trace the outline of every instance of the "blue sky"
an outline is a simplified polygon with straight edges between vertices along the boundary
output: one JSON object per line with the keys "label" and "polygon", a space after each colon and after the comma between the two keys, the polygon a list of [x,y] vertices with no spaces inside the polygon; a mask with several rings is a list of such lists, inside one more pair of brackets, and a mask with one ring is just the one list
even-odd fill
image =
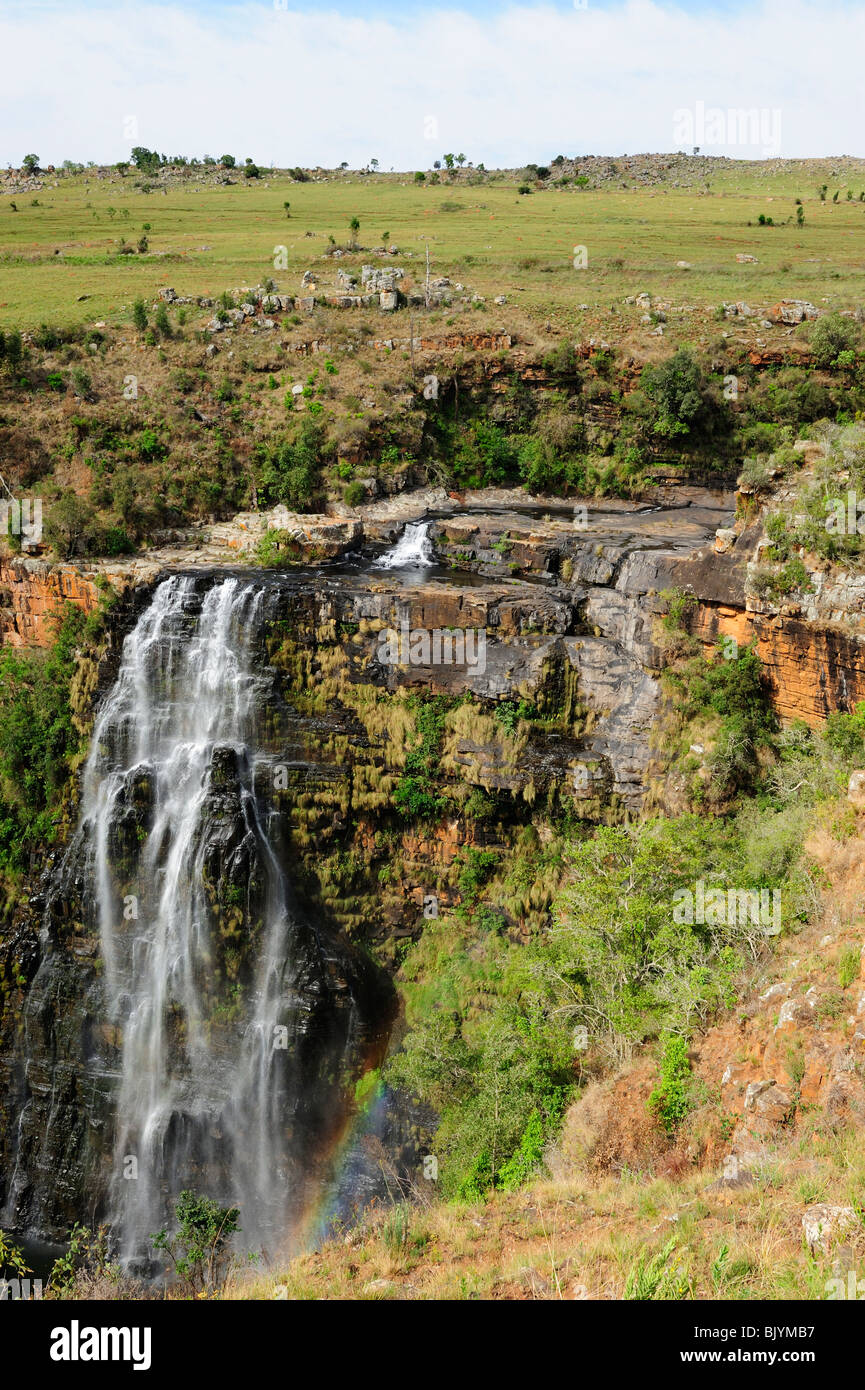
{"label": "blue sky", "polygon": [[108,0],[10,0],[0,11],[4,77],[0,101],[0,161],[18,163],[28,150],[56,163],[65,158],[115,162],[141,143],[168,153],[250,155],[261,163],[362,164],[375,155],[385,168],[425,168],[449,149],[490,165],[548,161],[554,154],[666,151],[699,143],[705,152],[754,157],[860,153],[860,66],[865,47],[865,5],[844,0],[754,0],[750,2],[666,4],[659,0],[513,2],[478,0],[438,5],[432,0],[334,0],[325,6],[300,0],[188,0],[113,4]]}

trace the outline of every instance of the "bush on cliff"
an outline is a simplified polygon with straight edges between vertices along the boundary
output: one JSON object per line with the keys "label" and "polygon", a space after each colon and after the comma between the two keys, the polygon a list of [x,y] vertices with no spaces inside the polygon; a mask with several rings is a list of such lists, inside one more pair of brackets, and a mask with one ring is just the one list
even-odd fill
{"label": "bush on cliff", "polygon": [[80,610],[69,605],[58,619],[57,635],[50,650],[0,649],[0,871],[16,873],[27,868],[56,837],[57,811],[62,790],[70,774],[73,759],[81,745],[81,736],[74,726],[70,700],[70,687],[76,664],[76,650],[87,630],[88,620]]}
{"label": "bush on cliff", "polygon": [[294,510],[302,512],[310,510],[321,489],[321,473],[324,445],[324,432],[313,420],[305,420],[295,438],[282,440],[272,445],[260,447],[258,454],[258,487],[260,504],[267,506],[282,503]]}
{"label": "bush on cliff", "polygon": [[699,362],[689,349],[681,348],[669,359],[658,366],[645,368],[640,381],[640,390],[654,406],[653,433],[667,439],[702,431],[709,432],[720,416],[720,408],[713,396]]}

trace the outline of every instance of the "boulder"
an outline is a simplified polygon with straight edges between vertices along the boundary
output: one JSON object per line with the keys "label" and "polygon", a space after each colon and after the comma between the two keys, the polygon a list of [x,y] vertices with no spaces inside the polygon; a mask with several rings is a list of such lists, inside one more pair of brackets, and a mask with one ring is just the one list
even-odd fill
{"label": "boulder", "polygon": [[790,1111],[793,1103],[790,1093],[773,1079],[751,1082],[746,1089],[744,1101],[744,1110],[753,1112],[757,1117],[770,1124],[775,1125],[783,1123]]}
{"label": "boulder", "polygon": [[828,1254],[830,1246],[862,1226],[860,1219],[853,1207],[846,1207],[820,1203],[808,1207],[802,1217],[803,1232],[809,1249],[812,1253]]}
{"label": "boulder", "polygon": [[819,312],[815,306],[808,301],[796,300],[783,300],[767,310],[767,320],[773,324],[778,323],[794,326],[799,324],[806,320],[814,320],[819,316]]}

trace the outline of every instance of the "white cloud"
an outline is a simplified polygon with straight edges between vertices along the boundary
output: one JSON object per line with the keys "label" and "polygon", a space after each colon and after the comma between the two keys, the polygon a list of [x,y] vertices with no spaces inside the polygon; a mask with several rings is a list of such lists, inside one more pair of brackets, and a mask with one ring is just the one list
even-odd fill
{"label": "white cloud", "polygon": [[[493,165],[547,160],[557,153],[618,153],[674,149],[674,112],[696,106],[780,110],[783,156],[856,153],[861,54],[865,48],[865,9],[820,0],[767,0],[736,13],[690,12],[645,0],[633,0],[611,9],[557,9],[547,5],[518,5],[482,19],[457,9],[424,9],[398,21],[243,5],[208,13],[148,2],[124,8],[76,5],[7,8],[0,22],[4,66],[0,160],[17,163],[31,149],[48,162],[69,158],[113,161],[127,156],[132,143],[169,153],[249,155],[265,164],[363,163],[376,156],[384,168],[427,167],[447,149]],[[757,147],[714,149],[704,142],[704,151],[760,156]],[[438,122],[435,140],[424,139],[427,117]],[[137,136],[124,135],[126,117],[137,119]]]}

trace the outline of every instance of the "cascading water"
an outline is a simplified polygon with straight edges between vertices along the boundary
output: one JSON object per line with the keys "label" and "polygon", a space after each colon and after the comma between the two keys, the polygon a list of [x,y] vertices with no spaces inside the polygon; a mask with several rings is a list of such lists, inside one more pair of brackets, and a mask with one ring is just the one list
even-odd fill
{"label": "cascading water", "polygon": [[[165,1223],[177,1192],[188,1187],[238,1207],[245,1246],[272,1254],[289,1247],[300,1216],[322,1174],[321,1156],[345,1119],[347,1093],[361,1063],[370,971],[348,948],[298,914],[283,866],[291,854],[273,789],[283,768],[272,732],[280,697],[262,643],[275,583],[234,576],[174,576],[158,585],[150,605],[126,639],[117,681],[99,712],[84,775],[79,829],[58,877],[46,919],[74,900],[99,932],[104,965],[99,1032],[113,1039],[102,1058],[88,1062],[95,1082],[103,1079],[113,1112],[113,1142],[92,1160],[101,1166],[103,1193],[96,1206],[108,1216],[127,1264],[148,1258],[151,1235]],[[10,1206],[31,1215],[39,1202],[26,1194],[33,1175],[15,1174]],[[37,975],[33,999],[44,1000],[54,987],[50,952]]]}
{"label": "cascading water", "polygon": [[386,570],[416,568],[427,568],[435,565],[436,561],[429,533],[430,523],[420,522],[407,524],[395,545],[372,563],[373,567]]}

